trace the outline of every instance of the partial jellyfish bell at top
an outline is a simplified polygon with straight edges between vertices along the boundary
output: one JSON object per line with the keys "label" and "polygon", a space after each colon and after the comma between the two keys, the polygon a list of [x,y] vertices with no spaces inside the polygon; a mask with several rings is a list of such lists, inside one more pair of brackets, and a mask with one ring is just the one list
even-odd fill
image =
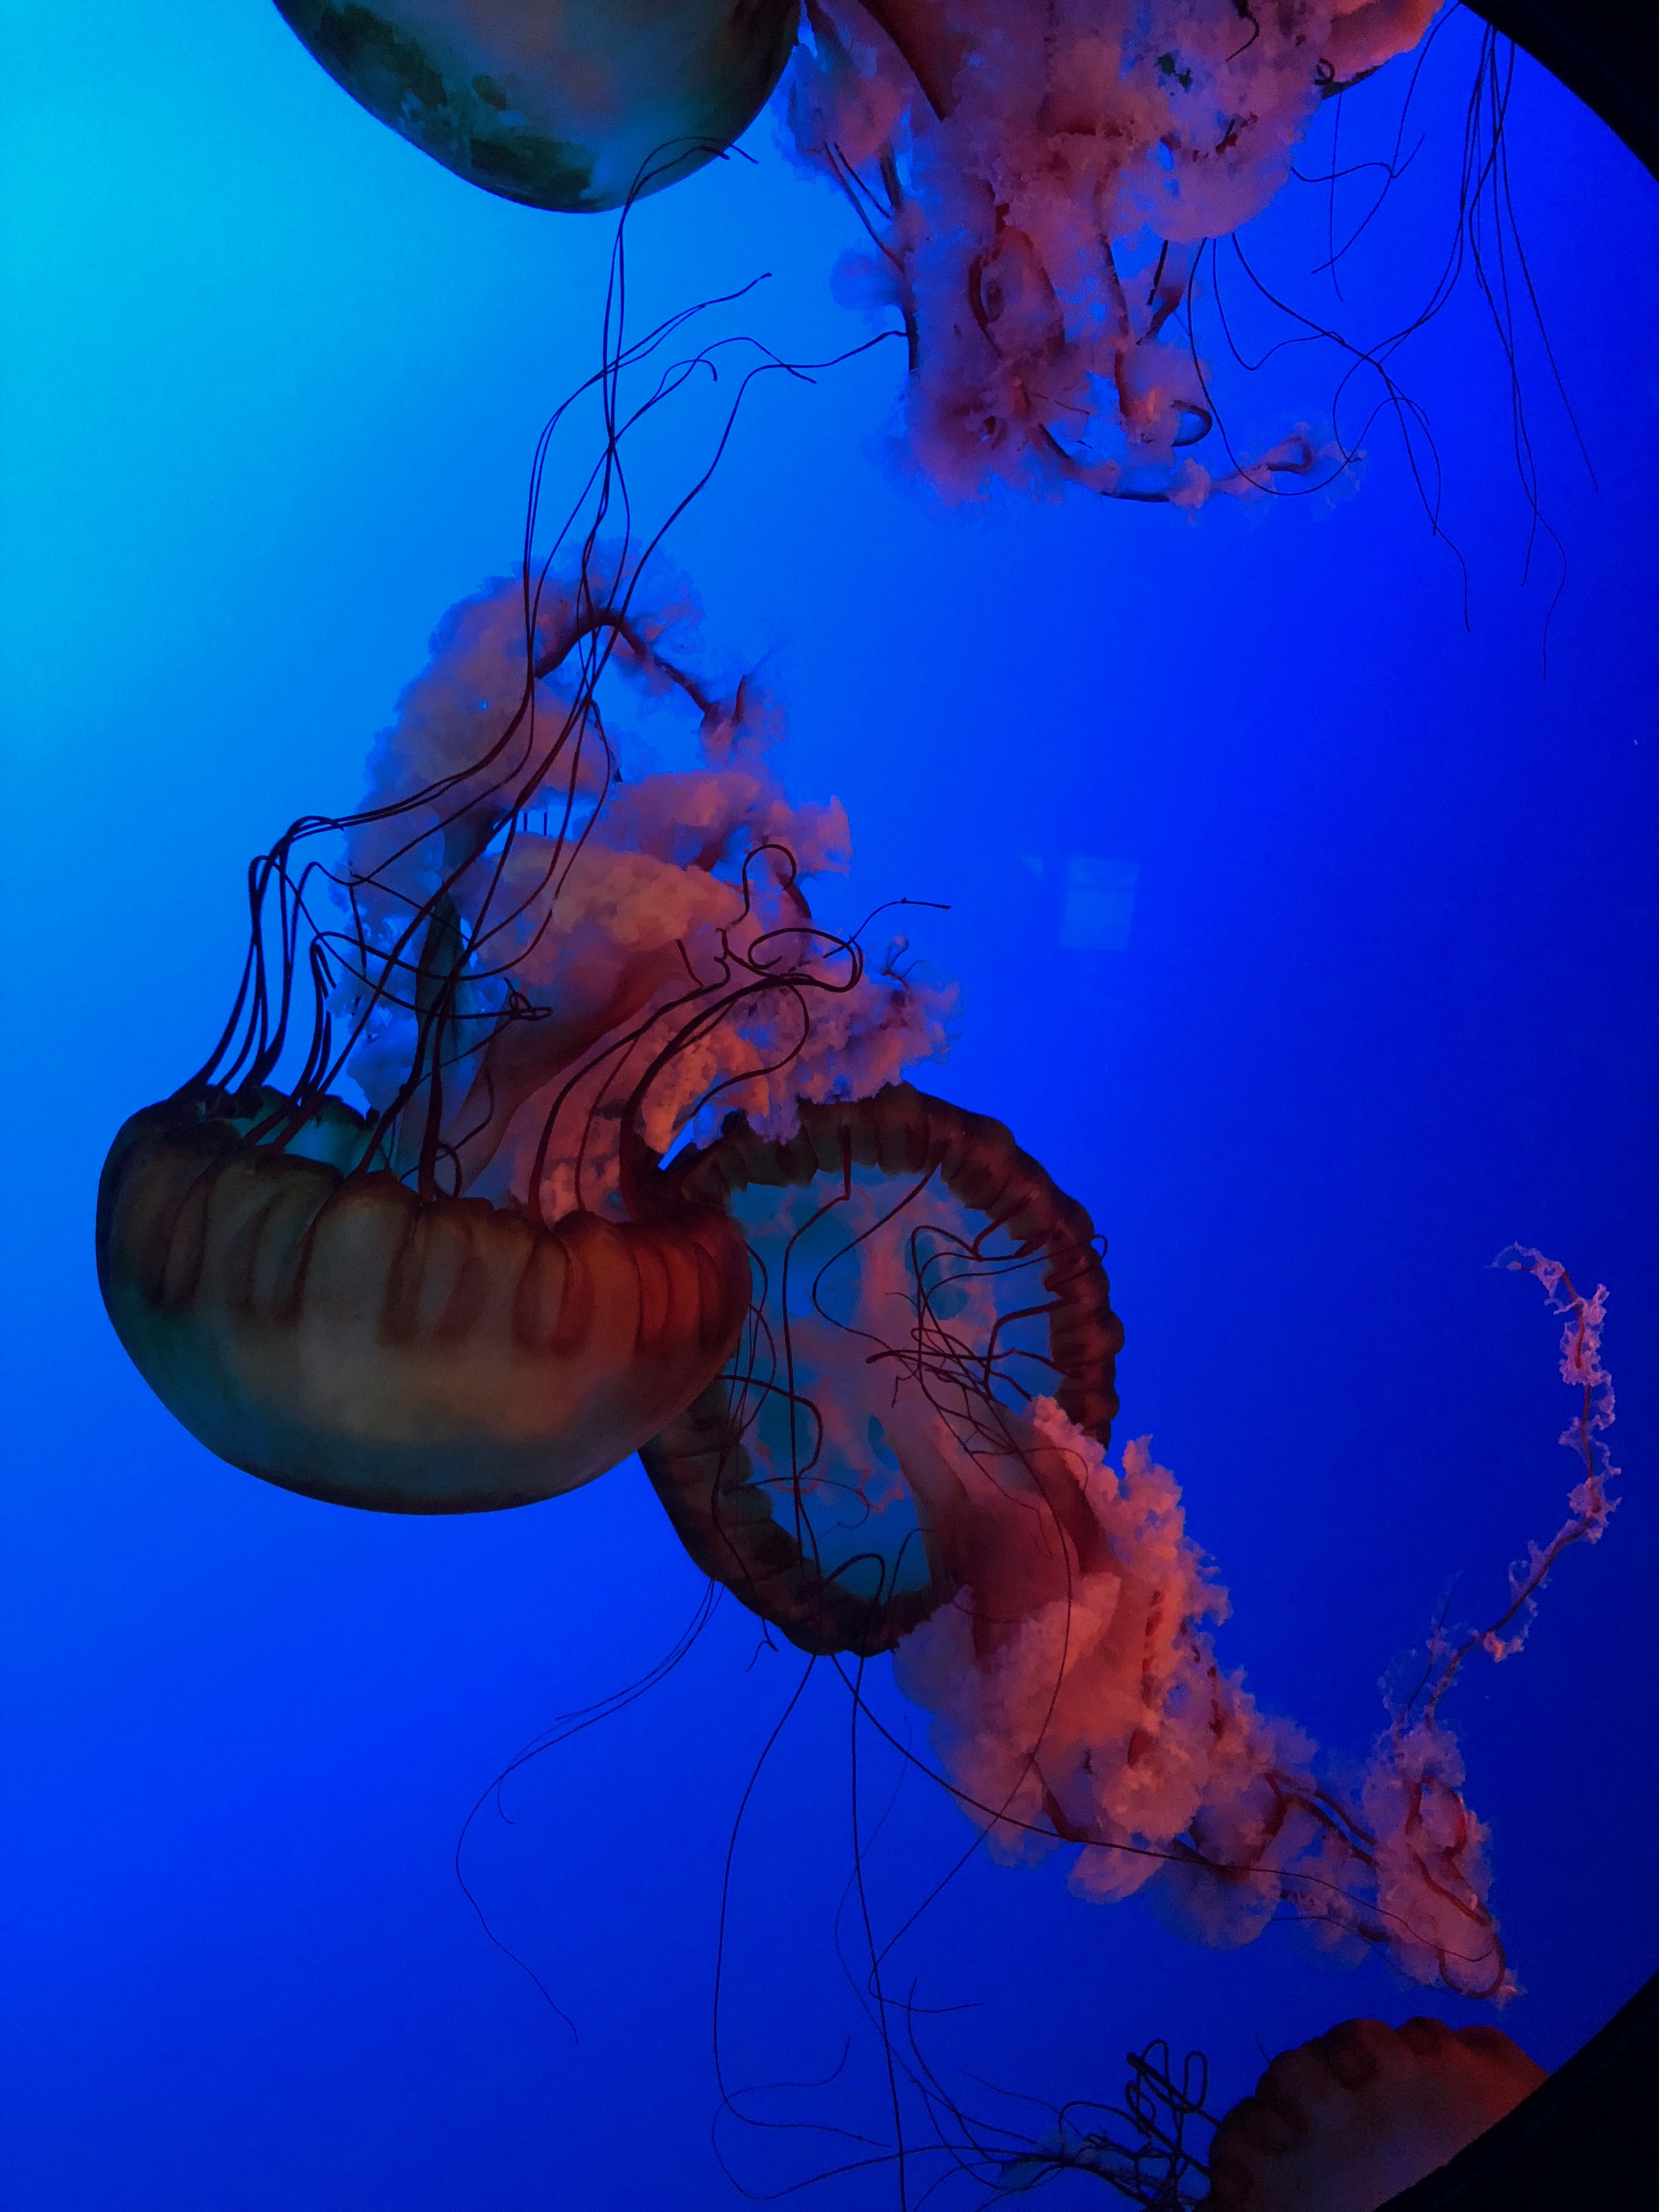
{"label": "partial jellyfish bell at top", "polygon": [[750,1304],[749,1255],[741,1227],[658,1166],[716,1097],[781,1139],[794,1131],[799,1099],[878,1087],[942,1042],[943,994],[892,972],[870,973],[860,945],[815,925],[802,884],[848,859],[841,808],[789,801],[769,760],[781,716],[750,678],[727,687],[693,671],[699,610],[684,578],[593,549],[573,575],[505,580],[453,610],[373,754],[362,812],[299,823],[251,872],[253,927],[241,994],[215,1054],[173,1097],[131,1117],[112,1146],[100,1190],[97,1256],[106,1307],[122,1342],[161,1401],[219,1457],[278,1485],[329,1501],[411,1513],[494,1510],[562,1493],[622,1461],[684,1409],[732,1357]]}
{"label": "partial jellyfish bell at top", "polygon": [[776,82],[795,37],[799,0],[276,0],[282,15],[329,73],[369,112],[459,175],[495,194],[541,209],[588,212],[606,209],[687,176],[738,137],[757,114]]}

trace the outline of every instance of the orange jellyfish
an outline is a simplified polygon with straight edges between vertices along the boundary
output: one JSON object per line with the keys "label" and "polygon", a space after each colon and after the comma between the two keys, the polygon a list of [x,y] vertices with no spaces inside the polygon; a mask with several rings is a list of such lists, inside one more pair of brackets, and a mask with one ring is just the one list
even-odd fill
{"label": "orange jellyfish", "polygon": [[[1242,360],[1221,296],[1215,245],[1226,239],[1243,293],[1282,315],[1285,342],[1331,341],[1345,364],[1336,398],[1361,372],[1382,404],[1411,413],[1386,361],[1409,331],[1353,342],[1261,281],[1235,234],[1264,211],[1291,176],[1298,147],[1319,108],[1422,42],[1443,0],[810,0],[809,28],[786,82],[791,131],[801,160],[845,192],[869,241],[843,268],[842,283],[879,313],[899,316],[909,344],[902,426],[909,463],[949,499],[975,497],[997,483],[1048,494],[1073,484],[1106,496],[1196,507],[1218,492],[1241,498],[1332,483],[1357,455],[1353,441],[1293,423],[1255,452],[1237,450],[1219,420],[1194,307],[1201,286],[1215,296],[1212,345]],[[1510,75],[1499,40],[1513,37],[1604,118],[1650,168],[1659,166],[1659,37],[1651,12],[1604,0],[1470,0],[1486,25],[1468,117],[1456,253],[1483,271],[1495,236],[1514,245],[1502,144]],[[1500,340],[1513,346],[1513,319],[1493,301]]]}
{"label": "orange jellyfish", "polygon": [[1303,2206],[1340,2206],[1373,2212],[1442,2166],[1493,2128],[1543,2084],[1547,2074],[1509,2037],[1488,2024],[1454,2031],[1433,2018],[1419,2016],[1396,2030],[1376,2020],[1349,2020],[1309,2044],[1274,2057],[1251,2096],[1232,2107],[1219,2125],[1209,2157],[1210,2190],[1203,2203],[1217,2212],[1296,2212]]}
{"label": "orange jellyfish", "polygon": [[331,1502],[406,1513],[483,1510],[525,1504],[576,1487],[623,1458],[726,1358],[747,1308],[747,1268],[740,1241],[718,1216],[612,1224],[588,1212],[549,1225],[483,1200],[413,1190],[380,1158],[374,1127],[327,1093],[204,1085],[130,1120],[112,1150],[100,1192],[98,1258],[106,1304],[124,1346],[167,1408],[218,1456],[267,1480]]}
{"label": "orange jellyfish", "polygon": [[[400,1512],[493,1510],[562,1493],[613,1466],[682,1412],[732,1354],[750,1301],[744,1236],[719,1205],[684,1194],[657,1163],[714,1093],[783,1131],[799,1098],[888,1077],[939,1043],[939,996],[869,969],[860,947],[814,926],[800,879],[845,860],[840,808],[790,805],[768,762],[777,713],[753,683],[709,690],[670,652],[696,624],[688,587],[662,566],[595,581],[592,562],[565,584],[508,580],[453,611],[372,758],[368,803],[349,820],[301,822],[252,871],[253,933],[241,994],[215,1054],[175,1096],[131,1117],[105,1165],[96,1231],[100,1284],[116,1332],[158,1396],[218,1456],[278,1485],[331,1501]],[[619,781],[620,710],[599,693],[624,678],[646,713],[681,710],[688,766]]]}
{"label": "orange jellyfish", "polygon": [[802,1649],[820,1653],[885,1651],[966,1589],[987,1597],[1009,1515],[1030,1520],[1049,1596],[1064,1597],[1069,1563],[1065,1531],[1077,1532],[1063,1483],[1045,1485],[1042,1458],[1024,1449],[1026,1406],[1038,1397],[1059,1406],[1081,1434],[1104,1443],[1117,1407],[1113,1369],[1123,1337],[1089,1218],[998,1122],[896,1085],[862,1102],[803,1108],[797,1136],[773,1143],[737,1119],[716,1145],[685,1158],[674,1179],[684,1203],[733,1210],[757,1245],[756,1312],[739,1360],[643,1451],[647,1469],[692,1559]]}
{"label": "orange jellyfish", "polygon": [[1582,1400],[1567,1438],[1583,1465],[1566,1524],[1513,1578],[1508,1606],[1486,1628],[1433,1640],[1414,1693],[1395,1708],[1351,1798],[1320,1774],[1316,1747],[1289,1719],[1264,1712],[1214,1649],[1228,1598],[1187,1528],[1179,1486],[1140,1438],[1108,1462],[1120,1328],[1091,1221],[1000,1125],[896,1085],[860,1101],[802,1108],[797,1133],[781,1141],[733,1119],[716,1142],[685,1152],[670,1171],[678,1203],[731,1212],[747,1234],[756,1281],[752,1316],[728,1366],[641,1455],[694,1561],[799,1648],[835,1662],[891,1651],[896,1686],[927,1714],[939,1775],[1001,1861],[1025,1863],[1067,1848],[1074,1892],[1105,1904],[1156,1883],[1166,1914],[1200,1941],[1232,1948],[1288,1911],[1329,1948],[1379,1948],[1410,1978],[1498,2001],[1514,1990],[1489,1899],[1488,1832],[1466,1803],[1462,1751],[1440,1709],[1466,1659],[1518,1650],[1547,1575],[1566,1548],[1600,1539],[1610,1510],[1603,1431],[1613,1407],[1598,1349],[1605,1292],[1581,1297],[1557,1264],[1516,1248],[1500,1264],[1537,1275],[1565,1323],[1562,1370]]}

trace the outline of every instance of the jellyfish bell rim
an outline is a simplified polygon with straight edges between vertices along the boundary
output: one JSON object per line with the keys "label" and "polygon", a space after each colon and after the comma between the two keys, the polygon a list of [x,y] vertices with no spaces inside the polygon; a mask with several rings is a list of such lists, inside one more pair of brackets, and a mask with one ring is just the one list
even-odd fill
{"label": "jellyfish bell rim", "polygon": [[[366,111],[465,181],[514,204],[558,213],[602,213],[682,180],[726,151],[751,125],[775,88],[798,37],[799,0],[538,0],[538,4],[497,5],[487,27],[455,0],[275,0],[281,15],[315,61]],[[565,68],[550,71],[550,40]],[[602,20],[613,51],[593,27]]]}
{"label": "jellyfish bell rim", "polygon": [[[100,1289],[115,1333],[156,1397],[215,1455],[271,1484],[331,1504],[407,1515],[493,1511],[540,1502],[583,1486],[625,1459],[698,1393],[731,1356],[749,1306],[748,1255],[738,1226],[714,1211],[657,1207],[648,1224],[579,1213],[544,1227],[519,1208],[468,1197],[421,1198],[398,1176],[248,1138],[250,1101],[203,1085],[132,1115],[113,1139],[100,1184],[96,1248]],[[324,1098],[303,1129],[333,1120],[333,1134],[368,1127],[343,1101]],[[284,1093],[263,1091],[257,1112],[301,1114]]]}
{"label": "jellyfish bell rim", "polygon": [[[729,1205],[732,1194],[754,1187],[799,1188],[863,1167],[911,1180],[938,1175],[945,1190],[1030,1255],[1044,1254],[1043,1290],[1050,1296],[1049,1345],[1060,1377],[1054,1396],[1061,1411],[1091,1441],[1106,1446],[1118,1407],[1114,1370],[1124,1336],[1090,1217],[1016,1141],[1006,1125],[897,1083],[862,1101],[799,1104],[797,1134],[781,1140],[763,1137],[734,1115],[714,1143],[681,1153],[668,1172],[682,1203]],[[777,1521],[766,1487],[756,1481],[723,1373],[641,1450],[641,1462],[693,1561],[804,1651],[869,1657],[890,1650],[958,1592],[921,1520],[930,1573],[924,1587],[866,1599],[809,1564],[798,1536]]]}

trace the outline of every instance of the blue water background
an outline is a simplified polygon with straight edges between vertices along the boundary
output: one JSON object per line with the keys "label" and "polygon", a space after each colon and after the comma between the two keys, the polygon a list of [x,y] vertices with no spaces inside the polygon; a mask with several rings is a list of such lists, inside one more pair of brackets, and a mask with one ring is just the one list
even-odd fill
{"label": "blue water background", "polygon": [[[21,2212],[720,2207],[709,2037],[721,1877],[738,1801],[800,1674],[730,1603],[673,1676],[619,1717],[545,1757],[477,1829],[466,1865],[491,1922],[576,2027],[492,1946],[457,1886],[452,1858],[467,1808],[507,1759],[558,1715],[633,1680],[697,1606],[696,1579],[635,1464],[527,1511],[454,1522],[356,1516],[280,1493],[216,1464],[149,1397],[105,1324],[90,1264],[98,1166],[120,1119],[186,1075],[216,1034],[240,958],[242,866],[294,815],[344,807],[439,614],[515,556],[531,445],[549,407],[593,364],[606,221],[556,220],[463,186],[375,125],[323,77],[263,0],[91,0],[9,15],[0,349],[6,794],[4,2074],[0,2194]],[[1591,482],[1534,346],[1524,362],[1549,520],[1567,550],[1525,555],[1505,380],[1478,295],[1466,289],[1407,356],[1446,469],[1447,546],[1434,540],[1397,440],[1379,423],[1354,496],[1169,513],[1083,501],[945,518],[898,482],[879,448],[898,365],[892,354],[763,388],[673,550],[698,580],[714,638],[787,691],[792,789],[842,797],[858,852],[848,915],[893,893],[949,902],[914,943],[962,982],[960,1035],[921,1079],[1000,1117],[1087,1205],[1108,1238],[1127,1340],[1121,1435],[1152,1432],[1237,1610],[1220,1645],[1269,1707],[1364,1750],[1382,1718],[1376,1681],[1445,1584],[1474,1614],[1500,1595],[1508,1559],[1559,1524],[1571,1464],[1555,1326],[1525,1280],[1486,1264],[1513,1237],[1612,1287],[1608,1354],[1628,1492],[1605,1544],[1569,1559],[1528,1649],[1470,1670],[1454,1706],[1525,1994],[1505,2023],[1558,2063],[1659,1962],[1652,1595],[1659,1554],[1659,187],[1552,82],[1523,64],[1510,118],[1516,204]],[[1130,2045],[1208,2051],[1219,2105],[1240,2094],[1264,2055],[1358,2011],[1399,2021],[1423,2006],[1377,1962],[1339,1972],[1282,1928],[1218,1955],[1185,1944],[1141,1901],[1102,1909],[1071,1899],[1060,1860],[1012,1872],[974,1859],[889,1963],[943,2075],[974,2102],[1115,2094]],[[832,1931],[850,1870],[849,1705],[821,1669],[764,1767],[732,1859],[725,2056],[731,2084],[829,2076],[753,2109],[874,2138],[886,2128],[878,2048],[836,1961]],[[747,325],[797,357],[827,356],[864,335],[830,296],[851,216],[774,152],[771,124],[729,162],[638,211],[635,313],[642,319],[771,270]],[[1389,222],[1346,267],[1347,311],[1427,289],[1450,225],[1474,27],[1455,24],[1425,88],[1427,142]],[[895,1928],[967,1840],[951,1805],[870,1751],[862,1771],[872,1912]],[[721,2132],[737,2169],[774,2187],[866,2153],[825,2136]],[[1312,265],[1327,203],[1289,193],[1257,228],[1276,265],[1333,313]],[[1329,397],[1328,358],[1233,389],[1263,440]],[[661,501],[708,417],[647,440],[641,496]],[[896,2202],[884,2168],[802,2200]]]}

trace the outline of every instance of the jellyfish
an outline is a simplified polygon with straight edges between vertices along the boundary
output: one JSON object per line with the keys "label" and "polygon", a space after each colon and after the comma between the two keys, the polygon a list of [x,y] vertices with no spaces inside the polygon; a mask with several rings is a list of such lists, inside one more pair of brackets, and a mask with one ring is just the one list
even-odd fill
{"label": "jellyfish", "polygon": [[1103,1904],[1155,1885],[1164,1914],[1196,1939],[1226,1948],[1251,1941],[1285,1909],[1338,1952],[1378,1948],[1410,1978],[1500,2002],[1516,1988],[1489,1905],[1488,1832],[1466,1803],[1462,1751],[1440,1709],[1458,1670],[1476,1649],[1504,1659],[1519,1649],[1547,1575],[1569,1545],[1599,1539],[1610,1510],[1601,1434],[1613,1407],[1598,1350],[1605,1293],[1582,1298],[1556,1262],[1514,1247],[1499,1264],[1536,1274],[1566,1323],[1562,1372],[1583,1395],[1568,1438],[1585,1460],[1564,1529],[1514,1575],[1507,1608],[1481,1632],[1436,1638],[1411,1695],[1398,1701],[1350,1802],[1318,1773],[1314,1744],[1289,1720],[1264,1713],[1214,1648],[1227,1597],[1186,1528],[1179,1487],[1140,1438],[1108,1460],[1121,1336],[1091,1223],[1001,1126],[897,1085],[863,1101],[803,1109],[794,1137],[770,1140],[733,1115],[716,1142],[685,1151],[672,1171],[682,1202],[727,1211],[744,1227],[756,1270],[755,1308],[733,1360],[641,1456],[694,1560],[796,1646],[838,1663],[891,1651],[897,1687],[927,1714],[940,1777],[1003,1863],[1029,1863],[1069,1846],[1074,1892]]}
{"label": "jellyfish", "polygon": [[[714,1095],[784,1137],[802,1099],[879,1083],[941,1046],[948,994],[872,968],[860,946],[813,924],[802,879],[847,863],[847,820],[839,805],[791,805],[769,762],[779,713],[752,679],[712,690],[678,656],[697,629],[696,595],[665,563],[645,572],[620,556],[603,581],[590,558],[562,580],[500,580],[452,611],[372,757],[366,804],[349,819],[302,821],[251,870],[252,934],[240,994],[215,1053],[174,1096],[132,1116],[111,1146],[100,1194],[99,1277],[115,1330],[156,1395],[198,1438],[229,1463],[311,1497],[390,1511],[489,1510],[559,1494],[613,1467],[684,1410],[732,1354],[750,1301],[744,1237],[721,1209],[682,1195],[658,1164]],[[678,735],[687,764],[635,775],[621,720],[629,695],[664,744]]]}
{"label": "jellyfish", "polygon": [[1301,2206],[1346,2206],[1358,2212],[1397,2202],[1419,2212],[1638,2202],[1651,2164],[1650,2086],[1659,2051],[1659,1975],[1653,1976],[1555,2072],[1547,2075],[1519,2047],[1490,2025],[1450,2032],[1435,2020],[1415,2019],[1396,2032],[1371,2021],[1346,2021],[1315,2043],[1275,2058],[1254,2094],[1224,2116],[1212,2148],[1210,2205],[1218,2212],[1298,2212]]}
{"label": "jellyfish", "polygon": [[1218,2212],[1295,2212],[1314,2206],[1373,2212],[1447,2162],[1509,2115],[1548,2077],[1511,2038],[1488,2023],[1453,2030],[1431,2017],[1417,2016],[1395,2031],[1378,2020],[1352,2019],[1271,2062],[1253,2094],[1224,2116],[1210,2152],[1210,2190],[1203,2202]]}
{"label": "jellyfish", "polygon": [[[456,173],[493,193],[543,209],[591,213],[687,177],[738,137],[757,116],[787,66],[802,16],[798,0],[618,0],[602,9],[572,0],[276,0],[281,13],[321,66],[372,113]],[[1122,56],[1130,72],[1151,53],[1158,91],[1191,94],[1218,58],[1249,102],[1216,107],[1217,131],[1207,135],[1195,100],[1170,106],[1167,160],[1152,154],[1168,179],[1182,161],[1228,168],[1248,138],[1279,168],[1310,93],[1323,98],[1415,45],[1443,0],[1313,0],[1260,17],[1243,0],[1173,9]],[[833,75],[861,47],[861,75],[890,80],[860,94],[844,81],[832,95],[842,123],[860,103],[896,121],[917,94],[941,122],[959,101],[961,71],[1020,66],[1020,17],[977,0],[811,0],[805,15]],[[1659,163],[1659,60],[1650,28],[1613,0],[1565,7],[1558,0],[1478,0],[1470,11],[1533,55],[1607,122],[1650,169]],[[1082,79],[1048,71],[1060,98],[1099,92],[1100,71],[1087,42],[1120,40],[1130,18],[1105,0],[1091,10],[1050,9],[1042,29],[1056,60],[1095,63]],[[1131,138],[1149,120],[1127,97],[1104,104],[1093,128]],[[848,143],[823,143],[814,133],[806,146],[844,177]],[[883,64],[888,45],[909,78]]]}
{"label": "jellyfish", "polygon": [[1022,1450],[1028,1401],[1050,1407],[1081,1437],[1105,1438],[1117,1407],[1113,1370],[1122,1334],[1089,1219],[998,1122],[895,1084],[861,1101],[804,1107],[793,1139],[772,1141],[736,1114],[717,1144],[686,1155],[674,1178],[687,1203],[728,1209],[748,1231],[756,1255],[757,1302],[739,1359],[641,1453],[647,1473],[693,1559],[804,1650],[871,1655],[892,1649],[966,1587],[989,1596],[1008,1522],[1030,1523],[1045,1591],[1065,1597],[1072,1503],[1037,1453]]}
{"label": "jellyfish", "polygon": [[771,94],[795,39],[797,0],[278,0],[279,11],[325,70],[369,112],[463,178],[508,199],[549,210],[592,211],[612,208],[689,175],[742,134]]}
{"label": "jellyfish", "polygon": [[1379,2212],[1394,2204],[1418,2212],[1625,2201],[1633,2177],[1649,2167],[1647,2097],[1659,2048],[1659,1975],[1653,1976],[1553,2075],[1490,2022],[1456,2029],[1422,2014],[1395,2029],[1377,2019],[1350,2019],[1272,2060],[1253,2092],[1218,2117],[1206,2108],[1210,2072],[1204,2054],[1189,2051],[1177,2075],[1163,2039],[1126,2055],[1129,2071],[1120,2105],[1077,2098],[1054,2108],[1054,2124],[1041,2137],[965,2111],[931,2078],[940,2146],[1000,2195],[1024,2194],[1064,2171],[1092,2172],[1149,2212]]}
{"label": "jellyfish", "polygon": [[[683,179],[732,144],[777,88],[786,147],[845,194],[868,241],[840,270],[840,289],[908,343],[899,445],[906,468],[951,502],[979,499],[999,486],[1048,497],[1072,485],[1103,496],[1195,510],[1219,494],[1241,501],[1331,489],[1350,477],[1362,453],[1334,422],[1352,377],[1363,371],[1404,436],[1416,471],[1431,464],[1425,427],[1389,364],[1400,343],[1444,305],[1443,276],[1406,328],[1360,343],[1279,299],[1239,256],[1245,286],[1289,319],[1290,337],[1329,340],[1345,362],[1323,432],[1294,421],[1245,447],[1222,421],[1194,310],[1205,289],[1217,293],[1218,339],[1239,358],[1220,300],[1215,249],[1274,200],[1316,112],[1423,41],[1444,0],[1302,0],[1263,10],[1236,0],[636,0],[605,9],[541,0],[278,0],[283,13],[321,64],[371,112],[471,182],[525,204],[570,213],[616,207]],[[1650,168],[1659,163],[1659,46],[1622,9],[1486,0],[1473,10],[1488,27],[1469,114],[1453,271],[1466,258],[1484,270],[1493,235],[1519,252],[1501,144],[1508,84],[1493,40],[1513,38],[1603,117]],[[1482,287],[1513,371],[1517,314],[1495,269]]]}

